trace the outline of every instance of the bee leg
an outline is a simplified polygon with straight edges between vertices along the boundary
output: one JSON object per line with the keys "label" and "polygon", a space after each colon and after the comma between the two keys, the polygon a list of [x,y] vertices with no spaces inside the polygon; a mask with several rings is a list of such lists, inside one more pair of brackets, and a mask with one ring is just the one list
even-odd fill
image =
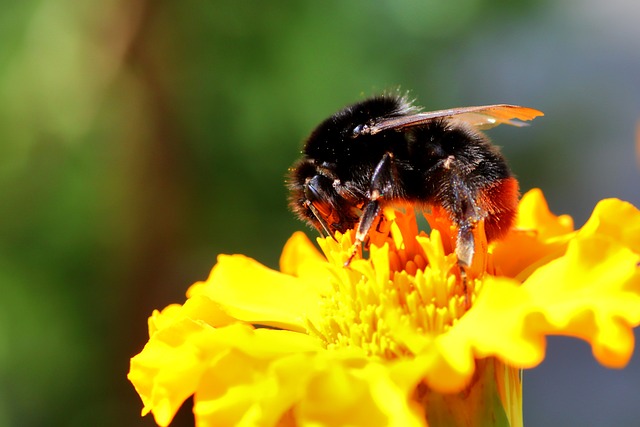
{"label": "bee leg", "polygon": [[339,195],[343,199],[352,204],[357,205],[360,200],[367,197],[365,193],[360,190],[356,184],[351,181],[343,182],[337,179],[333,183],[333,187]]}
{"label": "bee leg", "polygon": [[475,221],[466,220],[461,224],[459,226],[455,252],[458,260],[458,264],[462,267],[469,267],[471,265],[475,251],[475,243],[473,233],[475,226]]}
{"label": "bee leg", "polygon": [[440,167],[442,171],[443,182],[439,186],[444,190],[440,193],[437,201],[449,212],[451,218],[458,228],[456,247],[455,252],[458,260],[458,264],[462,267],[469,267],[473,261],[475,246],[473,232],[478,221],[484,217],[482,210],[476,202],[478,191],[468,183],[468,172],[465,172],[465,165],[454,156],[451,155],[441,161]]}
{"label": "bee leg", "polygon": [[348,259],[345,263],[345,267],[348,266],[355,256],[368,234],[368,233],[380,211],[380,203],[376,200],[371,200],[366,204],[356,230],[355,242],[352,246],[351,253]]}
{"label": "bee leg", "polygon": [[464,304],[467,311],[471,305],[471,298],[468,285],[468,281],[466,269],[471,265],[475,251],[475,243],[473,234],[473,230],[475,226],[470,220],[459,226],[455,253],[456,252],[464,296]]}
{"label": "bee leg", "polygon": [[464,164],[451,154],[438,165],[442,168],[444,180],[440,187],[444,189],[439,198],[438,202],[442,204],[449,213],[458,230],[457,235],[455,251],[460,272],[465,301],[465,307],[469,308],[471,298],[469,292],[467,270],[472,264],[475,253],[475,246],[474,231],[478,222],[484,218],[486,214],[477,202],[479,190],[469,183],[468,171]]}
{"label": "bee leg", "polygon": [[461,266],[459,266],[460,276],[462,284],[464,299],[464,306],[467,311],[471,306],[471,297],[468,285],[468,281],[467,274],[465,267]]}
{"label": "bee leg", "polygon": [[371,179],[370,189],[368,193],[368,200],[365,204],[357,227],[355,239],[350,256],[345,263],[345,267],[349,265],[367,236],[375,220],[379,215],[381,208],[379,199],[383,198],[385,194],[391,188],[394,177],[393,158],[390,153],[385,153],[375,169]]}
{"label": "bee leg", "polygon": [[332,209],[335,203],[330,191],[330,181],[325,177],[321,175],[314,175],[316,176],[306,178],[303,185],[304,200],[301,204],[307,209],[304,213],[323,237],[329,236],[333,236],[333,232],[326,219],[314,204],[314,201],[327,200]]}
{"label": "bee leg", "polygon": [[333,236],[331,231],[327,223],[319,212],[315,207],[311,201],[305,199],[304,204],[314,216],[318,222],[319,226],[317,228],[320,233],[322,237]]}

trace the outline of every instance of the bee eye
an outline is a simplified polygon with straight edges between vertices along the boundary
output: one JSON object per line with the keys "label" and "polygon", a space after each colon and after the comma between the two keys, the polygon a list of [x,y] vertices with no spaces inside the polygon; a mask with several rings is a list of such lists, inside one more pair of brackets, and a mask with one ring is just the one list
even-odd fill
{"label": "bee eye", "polygon": [[304,192],[306,200],[312,201],[321,199],[321,196],[319,192],[319,184],[320,186],[318,175],[306,178],[304,186]]}

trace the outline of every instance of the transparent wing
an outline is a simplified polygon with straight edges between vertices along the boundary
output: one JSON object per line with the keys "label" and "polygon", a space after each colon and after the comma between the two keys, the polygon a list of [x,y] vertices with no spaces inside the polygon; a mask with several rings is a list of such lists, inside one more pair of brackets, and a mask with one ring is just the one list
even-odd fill
{"label": "transparent wing", "polygon": [[526,107],[504,104],[483,106],[464,107],[441,110],[385,119],[379,121],[368,127],[368,133],[375,134],[388,129],[399,129],[422,125],[437,119],[448,118],[467,123],[480,129],[488,129],[502,124],[506,124],[514,126],[523,126],[527,124],[522,121],[528,121],[540,116],[544,115],[541,111]]}

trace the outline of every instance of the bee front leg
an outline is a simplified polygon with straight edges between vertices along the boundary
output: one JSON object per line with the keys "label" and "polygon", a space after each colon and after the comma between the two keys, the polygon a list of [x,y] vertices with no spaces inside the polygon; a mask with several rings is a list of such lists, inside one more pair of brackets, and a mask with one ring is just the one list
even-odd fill
{"label": "bee front leg", "polygon": [[367,237],[371,228],[381,211],[381,205],[379,200],[383,198],[391,189],[396,175],[393,163],[393,156],[389,153],[385,153],[383,157],[377,165],[372,176],[369,190],[367,196],[368,200],[364,204],[361,216],[357,226],[355,239],[350,256],[344,266],[348,266]]}
{"label": "bee front leg", "polygon": [[332,236],[331,230],[329,226],[323,217],[318,210],[313,204],[310,200],[306,199],[303,204],[313,216],[315,219],[314,224],[318,230],[322,237]]}

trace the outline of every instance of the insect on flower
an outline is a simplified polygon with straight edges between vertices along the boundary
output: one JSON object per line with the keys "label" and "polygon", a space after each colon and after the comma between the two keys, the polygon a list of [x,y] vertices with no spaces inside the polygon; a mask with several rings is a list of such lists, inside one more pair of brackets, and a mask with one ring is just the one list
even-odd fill
{"label": "insect on flower", "polygon": [[422,113],[404,95],[386,94],[365,100],[342,109],[324,121],[311,133],[304,146],[302,158],[292,166],[288,182],[291,209],[302,219],[315,226],[323,236],[356,228],[356,238],[350,261],[367,237],[385,205],[404,206],[426,209],[438,206],[444,209],[457,229],[456,255],[461,268],[471,265],[475,249],[473,231],[479,221],[483,221],[488,242],[506,235],[515,218],[518,200],[518,184],[500,152],[480,130],[503,124],[524,125],[520,120],[530,120],[543,114],[539,110],[506,104],[456,108]]}

